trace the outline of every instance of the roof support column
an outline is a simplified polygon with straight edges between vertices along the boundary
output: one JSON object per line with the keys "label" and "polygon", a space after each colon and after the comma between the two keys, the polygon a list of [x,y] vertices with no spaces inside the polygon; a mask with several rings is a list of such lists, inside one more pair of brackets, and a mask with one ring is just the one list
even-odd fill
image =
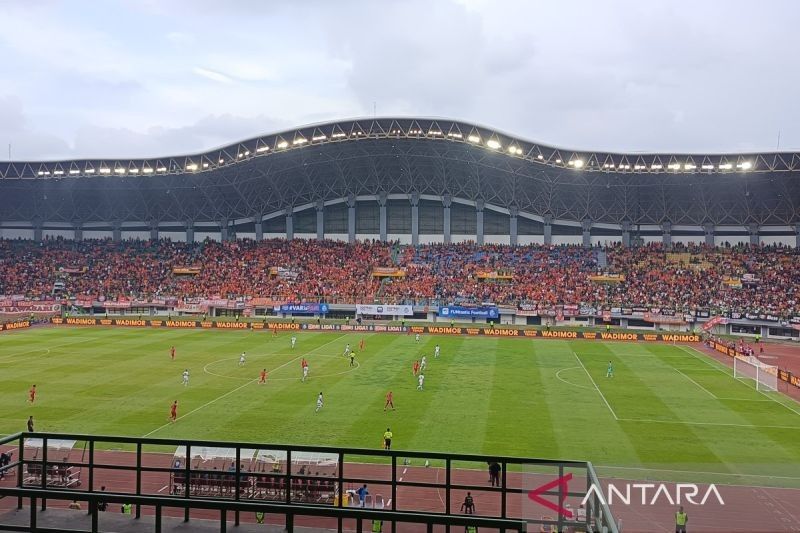
{"label": "roof support column", "polygon": [[662,226],[662,243],[665,248],[672,248],[672,237],[671,233],[672,229],[672,225],[669,221],[662,223],[661,228]]}
{"label": "roof support column", "polygon": [[449,194],[445,194],[442,199],[443,207],[443,239],[445,244],[450,244],[452,240],[451,223],[451,208],[452,198]]}
{"label": "roof support column", "polygon": [[510,210],[510,244],[515,247],[518,243],[518,208],[512,207]]}
{"label": "roof support column", "polygon": [[759,225],[756,223],[751,223],[748,228],[749,234],[749,242],[751,246],[757,246],[760,244]]}
{"label": "roof support column", "polygon": [[255,241],[262,241],[264,237],[263,234],[263,214],[259,214],[254,217]]}
{"label": "roof support column", "polygon": [[194,221],[190,220],[184,223],[186,235],[186,243],[194,243]]}
{"label": "roof support column", "polygon": [[478,245],[484,245],[484,210],[485,204],[483,200],[476,200],[476,239]]}
{"label": "roof support column", "polygon": [[159,238],[159,222],[156,220],[151,220],[149,225],[150,229],[150,240],[153,241],[157,241]]}
{"label": "roof support column", "polygon": [[294,238],[293,219],[293,208],[289,207],[286,211],[286,236],[287,240],[291,240]]}
{"label": "roof support column", "polygon": [[43,238],[43,223],[41,219],[35,218],[32,222],[34,233],[34,242],[42,242]]}
{"label": "roof support column", "polygon": [[220,238],[221,242],[227,242],[229,239],[229,222],[227,218],[224,218],[218,222],[220,229]]}
{"label": "roof support column", "polygon": [[800,248],[800,223],[796,223],[795,226],[796,248]]}
{"label": "roof support column", "polygon": [[703,224],[705,238],[704,240],[706,245],[712,247],[715,245],[715,228],[714,224],[710,223]]}
{"label": "roof support column", "polygon": [[324,231],[324,201],[320,200],[315,203],[316,217],[316,234],[318,240],[322,240],[325,238]]}
{"label": "roof support column", "polygon": [[347,200],[348,212],[348,243],[355,243],[356,213],[356,199],[355,195],[350,195]]}
{"label": "roof support column", "polygon": [[543,217],[544,231],[544,245],[552,245],[552,223],[553,219],[552,215],[546,215]]}
{"label": "roof support column", "polygon": [[581,224],[582,228],[582,245],[585,247],[591,247],[591,233],[590,233],[592,225],[592,220],[584,219]]}
{"label": "roof support column", "polygon": [[621,226],[622,232],[622,245],[625,247],[631,247],[631,240],[630,236],[632,225],[629,221],[623,221]]}
{"label": "roof support column", "polygon": [[411,222],[412,244],[414,246],[419,246],[419,194],[415,192],[410,195],[411,211]]}
{"label": "roof support column", "polygon": [[79,221],[73,222],[74,240],[79,241],[83,240],[83,222]]}
{"label": "roof support column", "polygon": [[385,192],[381,192],[378,197],[379,211],[379,228],[380,240],[383,242],[387,242],[388,238],[387,225],[387,195]]}
{"label": "roof support column", "polygon": [[112,237],[114,242],[121,242],[121,228],[122,224],[121,221],[114,221],[112,224],[112,233],[113,237]]}

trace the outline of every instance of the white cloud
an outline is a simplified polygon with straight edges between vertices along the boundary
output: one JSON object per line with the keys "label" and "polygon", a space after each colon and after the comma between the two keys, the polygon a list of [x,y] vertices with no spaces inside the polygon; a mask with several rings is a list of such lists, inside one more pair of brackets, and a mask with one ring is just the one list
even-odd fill
{"label": "white cloud", "polygon": [[230,77],[220,72],[200,67],[194,67],[191,71],[202,77],[215,81],[223,83],[232,83],[233,81]]}

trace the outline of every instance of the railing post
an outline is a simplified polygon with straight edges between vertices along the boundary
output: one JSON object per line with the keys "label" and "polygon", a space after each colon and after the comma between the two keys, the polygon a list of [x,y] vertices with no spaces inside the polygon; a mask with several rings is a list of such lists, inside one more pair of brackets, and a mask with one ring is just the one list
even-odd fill
{"label": "railing post", "polygon": [[501,463],[502,472],[501,473],[501,518],[507,518],[507,464],[504,460]]}
{"label": "railing post", "polygon": [[[343,490],[343,479],[344,457],[344,453],[340,451],[338,453],[338,462],[339,466],[338,471],[337,487],[338,501],[338,507],[341,508],[343,507],[343,499],[344,495]],[[340,533],[343,531],[343,520],[340,514],[337,520],[337,531]]]}
{"label": "railing post", "polygon": [[30,516],[29,525],[31,533],[37,531],[37,514],[36,507],[37,505],[35,497],[31,497],[30,502]]}
{"label": "railing post", "polygon": [[[89,440],[89,456],[88,479],[88,490],[90,493],[94,491],[94,470],[93,466],[94,460],[93,461],[94,453],[94,440]],[[96,511],[93,512],[93,506],[92,502],[89,502],[88,507],[88,513],[93,515],[93,531],[97,531],[94,527]]]}
{"label": "railing post", "polygon": [[[47,477],[47,470],[48,472],[47,463],[47,438],[43,436],[42,443],[42,458],[41,481],[41,488],[46,491]],[[42,500],[41,509],[42,511],[46,510],[46,498],[43,497]]]}
{"label": "railing post", "polygon": [[98,511],[98,505],[96,500],[90,500],[88,503],[89,511],[91,515],[91,529],[92,533],[96,533],[99,531],[99,527],[98,520],[99,522]]}
{"label": "railing post", "polygon": [[[188,440],[185,444],[185,477],[184,475],[185,483],[184,497],[187,501],[190,496],[191,474],[191,446]],[[189,505],[187,504],[184,509],[184,522],[188,522],[190,513]]]}
{"label": "railing post", "polygon": [[220,513],[220,533],[226,533],[227,529],[227,523],[226,510],[221,508]]}
{"label": "railing post", "polygon": [[[392,453],[391,461],[392,465],[392,473],[391,496],[391,510],[396,512],[397,502],[397,456],[393,451]],[[396,533],[396,521],[393,519],[391,523],[392,527],[392,533]]]}
{"label": "railing post", "polygon": [[[451,503],[451,492],[450,488],[451,482],[451,462],[450,458],[447,458],[445,468],[446,468],[445,489],[446,493],[445,498],[445,513],[450,515]],[[445,527],[446,533],[450,533],[450,526],[448,523]]]}
{"label": "railing post", "polygon": [[[237,444],[235,457],[236,461],[235,468],[236,479],[235,477],[234,487],[235,493],[234,500],[238,502],[240,499],[241,475],[240,463],[241,459],[241,448]],[[238,528],[240,521],[240,512],[237,506],[234,515],[234,525]]]}
{"label": "railing post", "polygon": [[[558,487],[558,507],[561,508],[565,499],[566,495],[564,493],[564,483],[559,482]],[[564,514],[559,510],[557,514],[557,531],[563,531]],[[564,464],[559,464],[558,474],[559,480],[563,480],[564,474]]]}
{"label": "railing post", "polygon": [[[286,477],[286,487],[285,502],[288,506],[291,502],[292,480],[291,476],[292,472],[291,465],[292,458],[291,457],[291,450],[287,448]],[[293,531],[293,516],[288,512],[285,519],[286,521],[286,530],[290,532]]]}
{"label": "railing post", "polygon": [[[142,454],[142,443],[137,441],[136,450],[136,459],[137,463],[136,474],[136,495],[141,497],[141,482]],[[138,519],[141,517],[141,506],[138,504],[136,504],[135,518]]]}
{"label": "railing post", "polygon": [[162,523],[162,510],[161,505],[156,505],[155,510],[155,523],[154,527],[155,533],[161,533]]}
{"label": "railing post", "polygon": [[[17,487],[21,489],[23,485],[23,478],[24,456],[24,434],[19,437],[18,454],[17,481]],[[23,506],[23,497],[19,495],[18,500],[18,509],[22,510]]]}

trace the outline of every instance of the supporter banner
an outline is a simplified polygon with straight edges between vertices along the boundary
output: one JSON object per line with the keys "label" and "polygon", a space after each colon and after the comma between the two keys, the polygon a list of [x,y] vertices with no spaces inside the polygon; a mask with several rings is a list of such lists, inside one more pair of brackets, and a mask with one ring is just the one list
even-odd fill
{"label": "supporter banner", "polygon": [[619,283],[625,281],[625,276],[621,274],[602,274],[598,275],[592,275],[588,276],[591,281],[596,282],[600,282]]}
{"label": "supporter banner", "polygon": [[473,307],[451,306],[439,307],[438,316],[449,318],[466,317],[488,318],[497,319],[499,315],[498,308],[496,307]]}
{"label": "supporter banner", "polygon": [[200,267],[174,267],[172,270],[173,274],[178,275],[187,275],[191,276],[198,275],[202,272]]}
{"label": "supporter banner", "polygon": [[396,316],[413,316],[412,305],[374,305],[356,304],[356,314],[365,315]]}
{"label": "supporter banner", "polygon": [[89,270],[86,266],[82,267],[59,267],[58,272],[67,274],[72,275],[79,275],[84,274]]}
{"label": "supporter banner", "polygon": [[29,321],[25,320],[26,321],[20,321],[4,323],[0,324],[0,332],[5,331],[9,331],[19,329],[29,328],[31,325]]}
{"label": "supporter banner", "polygon": [[60,311],[60,304],[54,303],[35,303],[32,305],[28,305],[23,307],[17,306],[6,306],[4,305],[0,306],[0,313],[48,313]]}
{"label": "supporter banner", "polygon": [[374,267],[372,271],[372,277],[403,277],[407,274],[402,269],[394,267]]}
{"label": "supporter banner", "polygon": [[276,276],[282,279],[295,280],[299,277],[299,272],[291,269],[277,266],[272,266],[274,267],[270,267],[270,276]]}
{"label": "supporter banner", "polygon": [[703,331],[709,331],[719,324],[723,324],[727,323],[726,319],[720,316],[716,316],[705,322],[702,326]]}
{"label": "supporter banner", "polygon": [[663,316],[663,315],[645,312],[643,315],[643,320],[656,324],[677,324],[675,325],[683,324],[684,322],[683,318],[679,317],[671,316]]}
{"label": "supporter banner", "polygon": [[283,304],[279,306],[278,310],[283,313],[298,314],[327,314],[329,311],[329,306],[325,303],[292,303],[288,304]]}
{"label": "supporter banner", "polygon": [[500,271],[491,271],[489,272],[481,272],[477,274],[477,279],[488,280],[513,280],[513,274],[508,272]]}

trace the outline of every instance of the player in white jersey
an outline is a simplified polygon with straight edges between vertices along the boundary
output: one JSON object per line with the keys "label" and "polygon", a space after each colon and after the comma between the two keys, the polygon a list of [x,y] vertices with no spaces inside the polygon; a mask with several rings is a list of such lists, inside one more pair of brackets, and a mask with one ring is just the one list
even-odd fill
{"label": "player in white jersey", "polygon": [[309,372],[309,366],[307,365],[303,367],[303,375],[301,381],[301,382],[305,382],[308,376]]}
{"label": "player in white jersey", "polygon": [[348,344],[346,344],[345,350],[343,355],[346,356],[350,355],[351,349],[349,342]]}
{"label": "player in white jersey", "polygon": [[420,366],[420,372],[424,371],[426,368],[427,363],[427,359],[426,356],[423,355]]}
{"label": "player in white jersey", "polygon": [[291,338],[291,348],[294,349],[296,344],[297,339],[296,336],[293,335]]}
{"label": "player in white jersey", "polygon": [[246,352],[243,351],[240,356],[238,364],[238,366],[244,366],[246,362]]}
{"label": "player in white jersey", "polygon": [[421,374],[418,377],[418,385],[417,390],[423,390],[424,376],[425,375]]}
{"label": "player in white jersey", "polygon": [[315,412],[318,412],[323,406],[323,394],[321,391],[318,396],[317,401]]}
{"label": "player in white jersey", "polygon": [[435,346],[435,350],[434,357],[437,358],[440,356],[440,347],[438,344]]}
{"label": "player in white jersey", "polygon": [[420,335],[421,334],[417,333],[415,335],[415,340],[417,343],[420,342]]}
{"label": "player in white jersey", "polygon": [[182,378],[182,383],[184,386],[188,386],[189,382],[189,373],[188,369],[186,369],[183,371]]}

